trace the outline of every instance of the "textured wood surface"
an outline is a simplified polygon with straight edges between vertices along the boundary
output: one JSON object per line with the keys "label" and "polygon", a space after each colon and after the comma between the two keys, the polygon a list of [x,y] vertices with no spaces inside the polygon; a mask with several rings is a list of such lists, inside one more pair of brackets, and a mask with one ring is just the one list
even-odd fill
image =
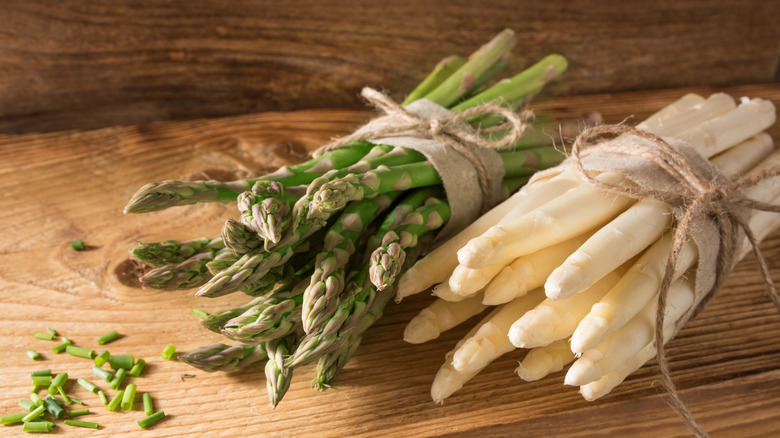
{"label": "textured wood surface", "polygon": [[419,82],[438,60],[453,53],[468,54],[505,27],[518,32],[518,42],[509,71],[517,71],[553,51],[569,58],[571,67],[565,78],[545,91],[550,96],[585,94],[702,85],[720,86],[772,82],[780,61],[780,2],[759,0],[690,0],[655,2],[635,0],[605,3],[597,0],[549,0],[542,2],[499,0],[486,3],[447,0],[419,1],[306,0],[300,1],[246,0],[219,2],[206,0],[120,1],[110,0],[5,0],[0,18],[0,132],[11,133],[99,127],[271,111],[320,108],[361,108],[357,93],[365,85],[386,87],[398,97]]}
{"label": "textured wood surface", "polygon": [[[655,386],[655,369],[647,365],[602,400],[586,403],[573,388],[562,386],[562,372],[534,383],[523,383],[512,373],[522,352],[501,357],[440,407],[429,400],[429,385],[446,352],[469,329],[465,326],[447,333],[428,346],[407,345],[400,339],[405,324],[431,297],[420,295],[388,307],[385,317],[369,330],[360,349],[330,390],[322,393],[308,387],[314,371],[309,366],[296,371],[290,390],[277,410],[268,409],[261,367],[252,373],[208,374],[179,363],[163,361],[158,355],[168,341],[184,351],[222,339],[200,327],[190,309],[193,305],[211,311],[245,302],[240,296],[195,300],[190,292],[161,292],[134,287],[117,276],[133,242],[214,235],[234,212],[233,206],[209,205],[180,208],[154,214],[123,216],[122,206],[137,187],[152,180],[198,177],[205,173],[220,178],[244,176],[297,160],[324,140],[349,131],[368,116],[366,112],[317,110],[286,113],[269,113],[184,122],[170,122],[98,130],[0,136],[0,299],[0,414],[20,411],[16,401],[28,397],[30,371],[43,368],[88,378],[106,390],[108,385],[91,376],[89,361],[50,352],[54,343],[32,338],[32,333],[51,326],[84,347],[98,348],[93,339],[115,328],[125,336],[108,346],[114,354],[133,353],[149,362],[145,376],[134,380],[140,393],[149,391],[170,418],[143,433],[134,422],[143,416],[140,411],[108,413],[95,396],[74,385],[73,396],[86,401],[95,414],[84,418],[104,425],[97,431],[67,428],[67,436],[335,436],[546,436],[688,436],[688,432]],[[674,377],[698,420],[715,436],[766,437],[780,429],[776,408],[780,400],[780,315],[765,295],[755,265],[744,260],[731,275],[725,288],[667,347]],[[691,89],[670,90],[551,99],[538,102],[534,108],[565,116],[598,109],[613,123],[632,115],[637,121]],[[762,96],[780,104],[780,85],[758,85],[724,89],[735,96]],[[780,233],[775,233],[761,245],[775,281],[780,280]],[[35,347],[46,359],[32,363],[23,352]],[[68,243],[82,238],[91,249],[75,253]],[[0,428],[0,435],[22,434],[19,428]],[[770,133],[780,139],[777,125]],[[712,89],[692,89],[706,94]]]}

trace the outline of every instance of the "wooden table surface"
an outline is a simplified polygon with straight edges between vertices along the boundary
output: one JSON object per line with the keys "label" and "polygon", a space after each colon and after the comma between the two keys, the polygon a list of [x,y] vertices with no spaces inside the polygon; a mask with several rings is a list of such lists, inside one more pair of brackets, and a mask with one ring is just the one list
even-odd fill
{"label": "wooden table surface", "polygon": [[[407,345],[400,339],[404,324],[432,298],[424,294],[387,307],[386,316],[376,323],[331,390],[320,392],[310,388],[313,367],[297,369],[289,391],[276,411],[268,408],[262,367],[244,373],[210,374],[159,357],[160,350],[171,341],[181,351],[220,341],[221,337],[200,327],[190,309],[193,305],[210,312],[247,301],[236,294],[217,299],[194,299],[191,291],[163,292],[139,288],[119,273],[126,267],[127,249],[136,242],[217,235],[225,219],[236,215],[233,205],[192,206],[144,215],[122,215],[122,208],[136,188],[149,181],[173,178],[240,178],[298,160],[325,140],[350,131],[369,115],[365,112],[341,110],[312,110],[80,131],[0,136],[0,315],[0,414],[18,412],[17,400],[28,398],[30,371],[43,368],[68,372],[71,378],[86,377],[106,390],[108,386],[90,374],[90,361],[50,352],[54,343],[33,338],[32,333],[52,327],[82,347],[99,348],[93,339],[113,329],[124,335],[108,347],[115,354],[136,354],[149,362],[143,377],[133,379],[140,392],[150,392],[169,418],[144,432],[135,424],[143,412],[106,412],[95,395],[74,384],[71,393],[86,402],[95,414],[82,418],[102,424],[100,431],[61,426],[57,433],[73,436],[137,437],[142,436],[439,436],[443,435],[520,436],[685,436],[689,434],[656,385],[656,369],[646,365],[605,398],[586,403],[572,387],[562,386],[562,372],[532,384],[520,381],[513,372],[522,351],[502,357],[440,406],[430,400],[428,387],[446,352],[469,328],[464,326],[427,345]],[[767,298],[752,260],[740,262],[720,294],[667,346],[674,377],[696,418],[715,436],[765,437],[780,431],[780,315]],[[710,93],[712,89],[678,89],[558,98],[535,103],[534,109],[564,117],[599,109],[608,121],[639,120],[688,91]],[[733,96],[765,97],[780,105],[780,84],[726,88]],[[780,279],[780,233],[774,233],[761,245],[775,280]],[[45,360],[33,363],[24,353],[30,347],[42,352]],[[71,249],[68,242],[82,238],[90,248],[80,253]],[[0,428],[0,435],[21,436],[21,428]],[[780,140],[777,124],[770,133]]]}

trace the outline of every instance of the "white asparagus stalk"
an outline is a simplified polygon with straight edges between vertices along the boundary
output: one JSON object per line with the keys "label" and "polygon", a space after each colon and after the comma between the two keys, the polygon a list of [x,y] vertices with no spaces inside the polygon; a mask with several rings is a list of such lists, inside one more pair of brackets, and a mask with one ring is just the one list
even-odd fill
{"label": "white asparagus stalk", "polygon": [[[666,235],[647,250],[614,288],[604,296],[600,302],[595,304],[588,315],[582,320],[572,336],[571,347],[574,351],[580,353],[592,348],[612,332],[626,323],[635,315],[655,296],[663,277],[666,262],[671,244],[671,235]],[[744,190],[744,195],[761,202],[771,202],[776,194],[780,193],[780,181],[776,178],[770,178]],[[676,278],[692,266],[698,258],[698,250],[692,241],[686,241],[679,251],[677,265],[673,278]],[[780,164],[780,151],[775,151],[747,174],[753,174],[771,166]],[[759,215],[753,215],[749,222],[751,229],[758,230],[757,223]]]}
{"label": "white asparagus stalk", "polygon": [[548,375],[559,371],[574,360],[575,356],[571,350],[567,341],[562,339],[547,345],[531,349],[519,364],[516,372],[521,379],[529,382],[538,380]]}
{"label": "white asparagus stalk", "polygon": [[663,126],[667,123],[666,120],[688,109],[705,101],[705,98],[695,93],[688,93],[680,98],[676,101],[664,107],[640,123],[635,127],[649,132]]}
{"label": "white asparagus stalk", "polygon": [[[435,286],[432,291],[433,295],[445,301],[454,302],[459,302],[464,300],[469,297],[462,295],[451,290],[450,286],[448,281],[444,281]],[[479,293],[473,294],[478,296]]]}
{"label": "white asparagus stalk", "polygon": [[[653,199],[645,199],[637,202],[612,221],[600,229],[551,273],[545,284],[546,295],[554,299],[562,299],[583,291],[604,275],[645,249],[659,238],[665,229],[671,224],[672,216],[670,208],[663,202]],[[712,163],[717,167],[725,167],[725,173],[729,176],[747,172],[773,150],[772,138],[767,135],[759,135],[737,145],[723,153],[721,157],[714,157]]]}
{"label": "white asparagus stalk", "polygon": [[441,333],[454,327],[485,310],[488,306],[482,304],[482,295],[479,294],[459,302],[452,302],[438,299],[422,310],[406,326],[404,332],[404,341],[414,344],[422,343],[439,337]]}
{"label": "white asparagus stalk", "polygon": [[703,101],[687,109],[676,114],[664,123],[660,124],[659,126],[646,128],[645,130],[659,136],[676,136],[691,128],[709,120],[727,113],[736,108],[737,104],[732,97],[724,93],[715,93]]}
{"label": "white asparagus stalk", "polygon": [[576,328],[580,320],[585,316],[592,305],[600,300],[620,279],[622,272],[616,271],[607,275],[584,292],[563,300],[554,300],[547,298],[534,308],[523,315],[513,323],[509,331],[509,338],[512,344],[519,348],[530,348],[547,345],[558,340],[569,338]]}
{"label": "white asparagus stalk", "polygon": [[[613,333],[595,347],[586,351],[570,367],[565,377],[564,384],[578,386],[597,381],[605,374],[615,369],[653,340],[655,335],[655,326],[657,307],[657,300],[654,299],[638,314],[625,325]],[[694,302],[694,290],[693,281],[689,278],[680,278],[670,286],[667,297],[667,303],[664,313],[665,320],[677,321],[690,309]]]}
{"label": "white asparagus stalk", "polygon": [[513,322],[540,303],[544,298],[542,289],[537,289],[524,296],[516,299],[500,307],[498,312],[488,320],[481,323],[476,333],[467,339],[454,353],[452,361],[453,366],[457,371],[468,373],[481,370],[491,362],[502,355],[516,348],[508,339],[508,333]]}
{"label": "white asparagus stalk", "polygon": [[448,281],[451,290],[456,293],[465,296],[471,296],[481,290],[501,271],[504,266],[499,265],[495,265],[477,269],[468,268],[462,265],[458,265],[453,272]]}
{"label": "white asparagus stalk", "polygon": [[483,304],[494,305],[502,304],[524,295],[529,291],[542,286],[552,271],[563,262],[568,255],[582,244],[591,234],[587,233],[569,240],[556,244],[519,258],[503,268],[486,287],[484,294]]}

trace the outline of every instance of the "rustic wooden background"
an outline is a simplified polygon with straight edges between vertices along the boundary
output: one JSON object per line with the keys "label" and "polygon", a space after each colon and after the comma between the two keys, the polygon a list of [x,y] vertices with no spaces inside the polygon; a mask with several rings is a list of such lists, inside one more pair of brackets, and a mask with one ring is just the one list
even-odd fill
{"label": "rustic wooden background", "polygon": [[383,87],[398,96],[412,87],[440,58],[453,53],[468,53],[506,27],[514,29],[520,35],[510,68],[515,71],[554,51],[569,58],[571,66],[564,80],[552,85],[545,93],[556,96],[701,85],[719,86],[769,82],[776,78],[780,53],[780,2],[762,0],[604,1],[594,0],[548,0],[544,1],[494,0],[488,2],[444,0],[307,0],[299,1],[253,0],[215,1],[205,0],[5,0],[0,15],[0,132],[13,133],[99,127],[282,110],[321,108],[361,108],[358,91],[364,85]]}

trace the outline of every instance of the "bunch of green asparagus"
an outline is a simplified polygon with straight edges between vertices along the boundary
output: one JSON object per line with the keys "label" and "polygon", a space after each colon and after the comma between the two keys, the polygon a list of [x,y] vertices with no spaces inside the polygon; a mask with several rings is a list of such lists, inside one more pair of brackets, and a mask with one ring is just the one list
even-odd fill
{"label": "bunch of green asparagus", "polygon": [[[361,140],[264,176],[232,182],[206,181],[166,181],[143,186],[128,203],[125,213],[140,213],[203,202],[237,202],[240,219],[227,221],[218,236],[181,242],[171,241],[138,245],[130,251],[133,258],[148,267],[140,281],[147,286],[160,289],[185,289],[198,287],[197,296],[215,297],[240,291],[253,298],[243,306],[204,316],[202,325],[234,341],[235,345],[216,344],[179,355],[178,359],[206,371],[235,370],[264,362],[270,403],[275,407],[289,386],[293,368],[318,360],[314,387],[327,388],[358,346],[365,331],[381,316],[384,307],[395,293],[396,278],[422,254],[451,215],[439,174],[420,152]],[[466,59],[456,56],[445,58],[402,104],[425,98],[457,112],[491,101],[517,110],[567,67],[565,58],[552,54],[518,75],[488,86],[494,76],[505,66],[514,43],[514,33],[507,29]],[[535,171],[556,165],[563,157],[544,133],[580,127],[582,121],[569,121],[567,127],[541,117],[532,122],[515,146],[499,152],[506,172],[501,186],[506,197],[525,183]],[[484,117],[471,121],[475,128],[495,127],[503,122],[499,117]]]}

